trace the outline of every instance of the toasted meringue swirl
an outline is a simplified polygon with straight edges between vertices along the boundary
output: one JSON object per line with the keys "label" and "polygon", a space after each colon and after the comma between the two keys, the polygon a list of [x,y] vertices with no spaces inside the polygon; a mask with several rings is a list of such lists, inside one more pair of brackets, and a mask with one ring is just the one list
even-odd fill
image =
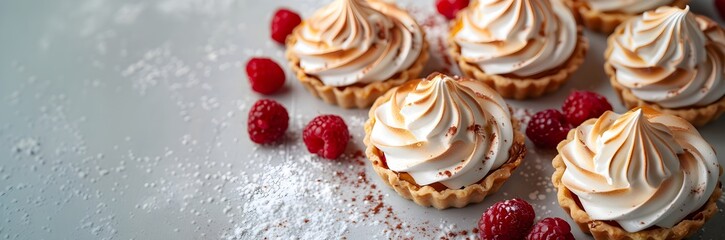
{"label": "toasted meringue swirl", "polygon": [[513,144],[514,132],[509,111],[503,99],[493,90],[481,82],[465,79],[454,79],[443,74],[432,75],[426,79],[411,81],[396,89],[389,101],[379,106],[374,113],[376,120],[371,133],[371,143],[384,153],[389,169],[410,174],[417,184],[422,186],[434,183],[440,183],[451,189],[459,189],[482,180],[491,171],[497,169],[509,159],[509,150]]}
{"label": "toasted meringue swirl", "polygon": [[489,74],[512,74],[522,77],[532,76],[559,67],[570,58],[573,53],[577,43],[578,32],[575,20],[570,10],[559,1],[539,0],[478,0],[462,12],[460,25],[454,28],[453,37],[455,41],[461,48],[461,56],[467,62],[478,65],[481,70]]}
{"label": "toasted meringue swirl", "polygon": [[562,178],[562,183],[577,195],[583,207],[592,219],[617,221],[627,232],[636,232],[654,226],[670,228],[695,211],[706,203],[717,184],[719,176],[719,164],[713,148],[705,141],[691,124],[681,118],[660,113],[650,108],[638,108],[621,115],[611,112],[606,112],[594,123],[585,123],[576,129],[574,139],[560,149],[560,155],[567,167]]}
{"label": "toasted meringue swirl", "polygon": [[297,41],[293,47],[293,51],[300,59],[300,67],[308,74],[318,77],[325,85],[334,86],[346,86],[360,83],[364,84],[377,81],[383,81],[408,68],[416,61],[422,50],[423,40],[422,31],[415,21],[407,12],[396,7],[393,3],[389,3],[378,0],[336,0],[317,12],[309,19],[303,22],[293,34]]}
{"label": "toasted meringue swirl", "polygon": [[612,51],[608,61],[616,70],[616,80],[625,87],[630,88],[633,94],[642,100],[655,103],[667,108],[675,108],[708,105],[720,99],[725,93],[725,35],[720,27],[710,20],[690,14],[689,7],[683,9],[668,7],[661,7],[654,11],[646,12],[640,17],[626,23],[623,33],[613,37],[615,41],[610,41]]}
{"label": "toasted meringue swirl", "polygon": [[665,6],[672,3],[675,0],[586,0],[586,1],[592,9],[602,12],[620,12],[632,14],[636,14],[641,13],[645,11],[652,10],[662,6]]}

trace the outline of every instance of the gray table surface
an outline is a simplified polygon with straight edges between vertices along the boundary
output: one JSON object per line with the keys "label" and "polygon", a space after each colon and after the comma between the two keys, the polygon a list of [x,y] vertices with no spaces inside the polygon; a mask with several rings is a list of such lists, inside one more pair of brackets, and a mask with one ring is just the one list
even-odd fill
{"label": "gray table surface", "polygon": [[[283,144],[260,147],[249,142],[246,132],[246,114],[251,103],[262,97],[250,91],[242,66],[253,55],[269,56],[284,64],[283,49],[268,40],[268,23],[274,9],[284,5],[308,16],[326,1],[304,0],[243,1],[225,0],[77,0],[8,0],[0,2],[0,239],[176,239],[343,238],[437,238],[444,235],[454,238],[474,237],[471,231],[482,211],[496,201],[519,196],[534,204],[539,217],[556,216],[567,218],[558,206],[550,181],[552,152],[537,150],[528,143],[530,151],[523,165],[498,193],[477,204],[465,208],[440,211],[415,205],[384,186],[368,165],[360,165],[361,159],[349,156],[336,163],[307,155],[300,138],[301,127],[317,114],[330,113],[344,116],[353,134],[349,154],[361,149],[366,110],[343,110],[320,102],[305,91],[288,72],[288,81],[283,91],[270,97],[286,105],[291,115],[291,127]],[[607,95],[619,113],[624,111],[608,84],[601,68],[605,36],[587,31],[592,47],[584,65],[561,91],[533,101],[508,101],[514,107],[533,111],[558,107],[572,89],[588,89]],[[720,154],[725,152],[724,118],[699,130]],[[696,238],[723,239],[725,215],[721,210]],[[433,0],[420,1],[398,1],[421,19],[434,15]],[[693,0],[692,7],[695,13],[715,16],[711,1]],[[394,215],[369,212],[377,202]],[[440,56],[436,54],[426,71],[440,68]],[[429,40],[438,38],[444,32],[431,30]],[[389,223],[402,222],[402,231],[390,227]],[[369,193],[383,200],[361,200]],[[592,238],[574,229],[577,239]]]}

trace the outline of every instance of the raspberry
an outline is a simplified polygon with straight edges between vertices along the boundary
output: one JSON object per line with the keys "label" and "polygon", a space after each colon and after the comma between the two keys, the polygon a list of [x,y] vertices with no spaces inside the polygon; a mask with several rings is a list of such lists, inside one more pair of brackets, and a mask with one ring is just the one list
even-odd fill
{"label": "raspberry", "polygon": [[514,240],[523,239],[526,235],[534,222],[535,214],[533,207],[528,203],[521,199],[517,198],[496,203],[485,211],[478,223],[479,231],[479,235],[482,240],[494,239],[497,240]]}
{"label": "raspberry", "polygon": [[559,111],[554,109],[548,109],[535,114],[529,122],[527,126],[526,133],[530,140],[536,145],[540,147],[553,149],[563,140],[566,138],[568,133],[571,128],[567,121],[565,116]]}
{"label": "raspberry", "polygon": [[604,112],[612,110],[612,107],[605,97],[593,92],[585,91],[573,91],[565,101],[562,107],[568,121],[573,126],[578,126],[585,121],[591,118],[599,118]]}
{"label": "raspberry", "polygon": [[300,16],[296,13],[288,9],[280,8],[275,13],[272,20],[271,27],[271,36],[273,40],[281,44],[285,44],[286,39],[288,35],[292,33],[295,27],[300,24],[302,20]]}
{"label": "raspberry", "polygon": [[284,84],[286,78],[283,69],[276,63],[272,60],[267,58],[253,58],[246,64],[246,71],[252,89],[257,92],[263,94],[270,94],[280,89]]}
{"label": "raspberry", "polygon": [[448,19],[453,19],[456,17],[456,13],[469,5],[470,0],[436,0],[436,5],[438,12],[444,16]]}
{"label": "raspberry", "polygon": [[546,218],[535,224],[532,229],[526,237],[526,240],[574,240],[569,224],[564,220],[560,218]]}
{"label": "raspberry", "polygon": [[251,140],[256,143],[263,144],[272,142],[278,139],[284,134],[288,127],[289,116],[285,107],[273,100],[263,99],[256,102],[251,108],[248,117],[248,126],[247,130]]}
{"label": "raspberry", "polygon": [[304,128],[303,135],[303,140],[309,152],[328,159],[335,159],[341,155],[345,150],[350,138],[348,128],[343,119],[335,115],[322,115],[316,117]]}

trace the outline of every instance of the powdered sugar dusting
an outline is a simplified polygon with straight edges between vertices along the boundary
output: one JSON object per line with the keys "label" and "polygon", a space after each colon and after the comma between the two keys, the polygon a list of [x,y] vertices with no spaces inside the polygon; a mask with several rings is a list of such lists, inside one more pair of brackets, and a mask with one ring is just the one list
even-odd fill
{"label": "powdered sugar dusting", "polygon": [[254,174],[250,176],[243,175],[241,181],[242,186],[237,188],[242,199],[241,216],[242,222],[235,228],[233,237],[229,235],[228,239],[238,239],[267,237],[280,238],[294,236],[306,239],[311,239],[323,232],[330,236],[334,235],[339,236],[343,235],[347,229],[346,223],[337,220],[335,209],[327,206],[335,206],[340,199],[336,199],[339,194],[339,186],[311,171],[313,169],[321,170],[323,167],[318,158],[313,161],[310,156],[300,159],[290,159],[294,162],[274,167],[267,167],[261,171],[273,174]]}
{"label": "powdered sugar dusting", "polygon": [[32,138],[23,138],[25,139],[20,139],[12,148],[12,152],[26,154],[30,156],[35,155],[40,151],[40,144],[36,139]]}
{"label": "powdered sugar dusting", "polygon": [[[372,227],[379,230],[373,233],[374,238],[411,238],[415,236],[446,237],[457,229],[443,222],[437,226],[429,220],[421,221],[417,219],[402,219],[399,212],[386,202],[389,198],[398,196],[390,196],[387,186],[380,186],[375,183],[376,176],[369,176],[367,160],[359,146],[364,134],[360,131],[352,131],[353,138],[346,154],[334,161],[323,159],[316,156],[304,153],[304,145],[297,134],[291,133],[287,135],[284,146],[285,150],[275,150],[283,146],[274,145],[261,147],[250,154],[251,164],[260,168],[252,171],[246,171],[232,183],[241,187],[234,188],[239,195],[242,205],[228,212],[242,222],[235,222],[234,228],[222,236],[226,239],[290,238],[315,239],[324,236],[348,236],[353,228]],[[297,115],[293,117],[290,132],[300,132],[309,117]],[[366,119],[359,116],[348,116],[346,121],[350,130],[361,129]],[[280,164],[274,160],[282,158],[286,160]]]}

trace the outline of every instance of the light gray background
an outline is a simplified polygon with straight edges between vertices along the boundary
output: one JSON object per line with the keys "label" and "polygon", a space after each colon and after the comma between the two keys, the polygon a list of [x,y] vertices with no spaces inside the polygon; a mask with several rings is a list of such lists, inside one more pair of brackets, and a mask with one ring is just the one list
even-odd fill
{"label": "light gray background", "polygon": [[[344,110],[324,104],[304,91],[288,72],[288,81],[282,93],[270,96],[286,105],[291,115],[290,146],[255,147],[248,139],[246,132],[246,116],[249,105],[261,96],[249,91],[243,64],[253,55],[269,56],[284,64],[283,50],[268,39],[268,22],[277,6],[287,6],[307,16],[325,1],[301,1],[165,0],[139,1],[80,0],[76,1],[7,0],[0,2],[0,239],[203,239],[260,237],[237,231],[245,226],[263,224],[266,218],[245,213],[245,188],[254,172],[269,177],[275,174],[264,170],[269,166],[283,166],[299,159],[307,163],[324,161],[305,154],[299,139],[299,132],[304,123],[322,112],[344,115],[355,138],[350,149],[362,147],[362,122],[366,117],[366,110]],[[466,208],[441,211],[419,207],[384,187],[386,205],[393,207],[403,221],[414,223],[427,222],[445,235],[445,229],[471,229],[484,209],[496,201],[513,197],[521,197],[535,204],[539,217],[564,216],[548,183],[552,171],[549,161],[554,154],[532,148],[524,164],[500,192],[481,203]],[[601,66],[605,41],[603,35],[587,32],[592,45],[586,63],[558,93],[532,101],[508,101],[513,106],[536,111],[559,106],[571,89],[587,89],[606,94],[619,112],[624,111],[608,85]],[[349,238],[397,238],[402,236],[381,234],[383,225],[349,225],[342,233]],[[724,118],[699,130],[719,153],[725,153]],[[721,239],[725,233],[722,228],[725,214],[719,214],[707,224],[699,239]],[[711,1],[693,0],[693,12],[715,16]],[[327,176],[325,169],[347,167],[348,161],[339,164],[326,163],[304,176]],[[430,13],[434,2],[407,0],[400,4]],[[312,236],[301,230],[298,237],[339,238],[324,231]],[[370,167],[366,166],[368,177],[379,186],[384,186]],[[413,230],[408,233],[423,239],[432,237]],[[589,239],[575,228],[576,238]]]}

